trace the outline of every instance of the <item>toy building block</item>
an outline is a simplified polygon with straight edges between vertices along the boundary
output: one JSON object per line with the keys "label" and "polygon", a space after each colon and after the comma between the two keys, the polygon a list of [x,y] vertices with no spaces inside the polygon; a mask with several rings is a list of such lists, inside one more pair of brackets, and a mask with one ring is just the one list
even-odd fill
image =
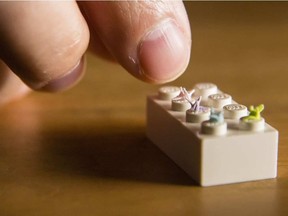
{"label": "toy building block", "polygon": [[[173,87],[162,87],[157,94],[147,97],[147,137],[166,154],[181,168],[190,176],[202,186],[209,186],[240,182],[275,178],[277,174],[278,131],[266,123],[260,115],[265,106],[250,107],[249,112],[246,107],[233,101],[231,96],[218,90],[216,85],[209,83],[201,83],[194,86],[194,91],[187,91],[183,88]],[[176,109],[173,103],[177,103]]]}

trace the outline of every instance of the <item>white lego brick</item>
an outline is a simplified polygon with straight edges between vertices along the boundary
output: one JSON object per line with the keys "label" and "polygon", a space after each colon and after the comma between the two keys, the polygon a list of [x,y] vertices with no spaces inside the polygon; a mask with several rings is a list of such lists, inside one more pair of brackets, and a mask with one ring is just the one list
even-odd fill
{"label": "white lego brick", "polygon": [[205,134],[201,133],[201,123],[194,123],[186,122],[186,111],[172,111],[171,106],[171,100],[160,100],[157,95],[147,97],[147,137],[166,154],[181,168],[190,176],[202,186],[209,186],[248,181],[275,178],[277,174],[278,131],[264,122],[264,129],[260,131],[249,131],[249,127],[243,130],[240,126],[239,122],[239,118],[225,119],[225,124],[227,124],[227,133],[221,136]]}

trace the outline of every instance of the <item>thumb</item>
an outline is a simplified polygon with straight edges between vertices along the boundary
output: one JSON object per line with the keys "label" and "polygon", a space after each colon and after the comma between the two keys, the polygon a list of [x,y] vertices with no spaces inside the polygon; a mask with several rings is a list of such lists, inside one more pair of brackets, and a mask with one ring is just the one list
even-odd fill
{"label": "thumb", "polygon": [[190,58],[191,36],[189,23],[183,3],[180,1],[121,1],[105,2],[101,1],[89,2],[78,2],[79,5],[89,26],[91,37],[94,45],[99,47],[103,44],[110,54],[129,72],[136,77],[142,80],[153,83],[161,83],[171,81],[175,79],[183,73],[187,66]]}

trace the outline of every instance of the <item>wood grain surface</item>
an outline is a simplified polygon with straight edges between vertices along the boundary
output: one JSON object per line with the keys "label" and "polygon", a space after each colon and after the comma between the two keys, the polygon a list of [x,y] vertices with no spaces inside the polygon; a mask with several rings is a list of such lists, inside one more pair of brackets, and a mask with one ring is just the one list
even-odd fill
{"label": "wood grain surface", "polygon": [[140,215],[163,215],[167,216],[190,215],[235,215],[288,215],[288,138],[287,134],[288,124],[288,3],[244,2],[213,3],[209,2],[185,2],[191,23],[193,35],[193,44],[191,61],[185,74],[171,84],[192,87],[196,82],[208,81],[217,84],[219,88],[233,96],[235,100],[246,105],[264,103],[266,108],[263,114],[267,122],[279,130],[279,154],[277,179],[251,182],[204,188],[199,187],[180,169],[145,137],[145,105],[146,95],[156,91],[160,87],[143,83],[130,76],[119,66],[98,59],[88,53],[87,73],[82,82],[71,90],[54,95],[34,92],[24,99],[0,108],[0,216],[21,215],[59,216],[68,215]]}

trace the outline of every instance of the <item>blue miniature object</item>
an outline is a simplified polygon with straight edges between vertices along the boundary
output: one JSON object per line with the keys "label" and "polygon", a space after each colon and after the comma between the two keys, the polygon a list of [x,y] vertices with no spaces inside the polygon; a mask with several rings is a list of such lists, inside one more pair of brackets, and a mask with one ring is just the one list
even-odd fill
{"label": "blue miniature object", "polygon": [[220,111],[220,112],[215,111],[214,108],[211,107],[211,112],[209,122],[217,123],[221,123],[225,121],[224,120],[223,112]]}

